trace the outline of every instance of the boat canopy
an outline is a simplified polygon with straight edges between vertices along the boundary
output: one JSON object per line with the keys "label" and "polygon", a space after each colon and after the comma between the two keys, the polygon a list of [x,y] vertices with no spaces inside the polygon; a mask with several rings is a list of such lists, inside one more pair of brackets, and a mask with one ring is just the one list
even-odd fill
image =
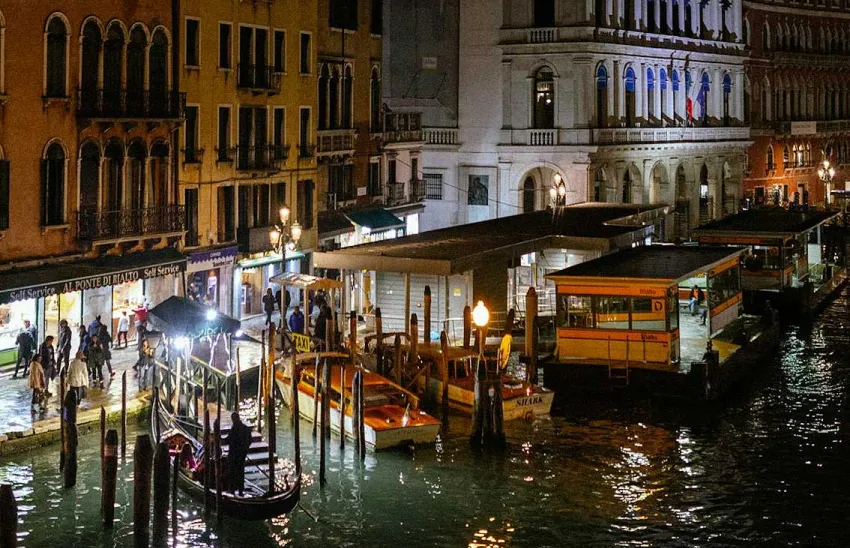
{"label": "boat canopy", "polygon": [[343,288],[345,283],[327,278],[322,278],[300,273],[283,272],[270,278],[270,282],[279,285],[297,287],[308,291],[315,290],[327,290],[339,288]]}

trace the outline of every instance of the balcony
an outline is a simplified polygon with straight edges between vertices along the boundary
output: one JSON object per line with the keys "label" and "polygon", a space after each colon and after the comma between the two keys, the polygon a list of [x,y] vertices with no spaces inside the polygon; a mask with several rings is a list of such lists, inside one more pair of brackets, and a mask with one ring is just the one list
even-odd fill
{"label": "balcony", "polygon": [[412,180],[407,183],[401,182],[387,183],[386,187],[387,191],[385,202],[387,206],[394,206],[421,201],[425,198],[425,184],[423,180]]}
{"label": "balcony", "polygon": [[299,158],[312,158],[315,154],[315,145],[311,144],[305,144],[303,143],[298,145],[299,151]]}
{"label": "balcony", "polygon": [[244,146],[237,147],[237,170],[260,170],[279,169],[288,157],[289,146],[262,145],[262,146],[252,147]]}
{"label": "balcony", "polygon": [[549,43],[557,41],[558,29],[556,28],[529,28],[527,31],[527,39],[528,43]]}
{"label": "balcony", "polygon": [[318,148],[317,153],[319,157],[350,155],[354,154],[357,132],[353,129],[339,129],[335,130],[322,130],[318,131]]}
{"label": "balcony", "polygon": [[118,119],[137,120],[179,120],[185,118],[186,94],[174,91],[159,92],[155,91],[108,90],[98,89],[94,90],[77,90],[77,114],[79,118],[97,120],[114,120]]}
{"label": "balcony", "polygon": [[79,240],[94,242],[106,240],[110,241],[136,239],[143,237],[160,237],[170,235],[182,235],[186,229],[186,216],[185,205],[168,205],[138,209],[126,209],[110,211],[80,211],[77,215],[77,236]]}
{"label": "balcony", "polygon": [[850,120],[825,120],[817,121],[812,120],[808,121],[780,121],[774,122],[774,129],[776,133],[787,135],[810,135],[832,133],[850,132]]}
{"label": "balcony", "polygon": [[385,144],[420,143],[423,141],[423,133],[421,125],[421,113],[416,112],[414,113],[387,113],[384,117],[383,140]]}
{"label": "balcony", "polygon": [[250,90],[256,92],[267,92],[275,94],[280,92],[281,84],[280,75],[275,72],[273,66],[267,65],[245,65],[239,64],[237,70],[237,88]]}
{"label": "balcony", "polygon": [[423,139],[427,145],[452,147],[456,147],[460,144],[459,137],[459,132],[457,128],[427,127],[422,129]]}
{"label": "balcony", "polygon": [[748,140],[751,132],[748,127],[668,127],[666,128],[627,128],[593,129],[593,142],[597,144],[657,143],[666,142],[695,142]]}
{"label": "balcony", "polygon": [[236,238],[240,251],[247,253],[254,253],[268,251],[271,247],[269,234],[273,227],[267,225],[266,227],[246,228],[241,227],[237,228],[237,234]]}

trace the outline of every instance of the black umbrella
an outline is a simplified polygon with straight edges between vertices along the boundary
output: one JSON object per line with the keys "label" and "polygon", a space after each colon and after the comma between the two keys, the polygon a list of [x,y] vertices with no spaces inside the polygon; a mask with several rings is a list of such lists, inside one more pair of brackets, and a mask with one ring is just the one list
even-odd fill
{"label": "black umbrella", "polygon": [[149,311],[151,328],[166,332],[172,337],[184,336],[193,339],[212,332],[234,333],[240,329],[240,321],[223,314],[215,309],[203,306],[184,297],[172,296]]}

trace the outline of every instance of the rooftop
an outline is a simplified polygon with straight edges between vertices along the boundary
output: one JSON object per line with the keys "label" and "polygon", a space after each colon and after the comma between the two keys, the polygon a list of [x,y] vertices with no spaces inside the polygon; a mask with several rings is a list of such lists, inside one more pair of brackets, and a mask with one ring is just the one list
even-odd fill
{"label": "rooftop", "polygon": [[694,232],[697,236],[704,235],[711,235],[721,232],[774,234],[779,235],[788,235],[799,234],[819,225],[836,216],[839,212],[810,209],[806,210],[798,209],[787,209],[780,207],[763,207],[752,209],[710,222],[697,228]]}
{"label": "rooftop", "polygon": [[684,246],[639,246],[606,255],[547,275],[546,278],[582,277],[657,280],[666,280],[674,283],[701,273],[729,260],[734,259],[743,249],[728,247]]}
{"label": "rooftop", "polygon": [[609,204],[587,203],[550,210],[537,211],[468,224],[392,239],[315,254],[315,265],[321,268],[339,268],[402,272],[417,272],[444,275],[458,274],[485,264],[495,259],[518,257],[527,253],[555,248],[596,249],[607,251],[641,240],[652,233],[652,221],[666,212],[666,205]]}

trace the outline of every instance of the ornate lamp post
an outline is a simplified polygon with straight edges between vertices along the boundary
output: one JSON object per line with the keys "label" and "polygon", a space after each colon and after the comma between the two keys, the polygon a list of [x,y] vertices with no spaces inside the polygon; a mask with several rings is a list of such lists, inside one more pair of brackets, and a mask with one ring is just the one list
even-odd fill
{"label": "ornate lamp post", "polygon": [[830,166],[830,162],[824,158],[822,167],[818,169],[818,173],[819,179],[823,182],[825,194],[824,201],[825,207],[829,208],[831,204],[830,196],[831,192],[831,186],[835,173],[835,168]]}
{"label": "ornate lamp post", "polygon": [[483,358],[485,344],[486,330],[489,320],[489,311],[484,304],[483,301],[479,301],[472,311],[472,316],[473,322],[479,330],[479,342],[480,340],[479,349],[480,354]]}
{"label": "ornate lamp post", "polygon": [[566,185],[563,181],[560,174],[556,173],[553,179],[553,185],[549,190],[549,194],[552,207],[562,206],[566,205],[566,196],[567,190]]}
{"label": "ornate lamp post", "polygon": [[290,210],[288,206],[284,206],[279,209],[280,224],[275,224],[269,233],[269,237],[272,248],[277,253],[281,254],[284,261],[286,251],[294,251],[302,234],[302,227],[296,220],[290,224]]}

